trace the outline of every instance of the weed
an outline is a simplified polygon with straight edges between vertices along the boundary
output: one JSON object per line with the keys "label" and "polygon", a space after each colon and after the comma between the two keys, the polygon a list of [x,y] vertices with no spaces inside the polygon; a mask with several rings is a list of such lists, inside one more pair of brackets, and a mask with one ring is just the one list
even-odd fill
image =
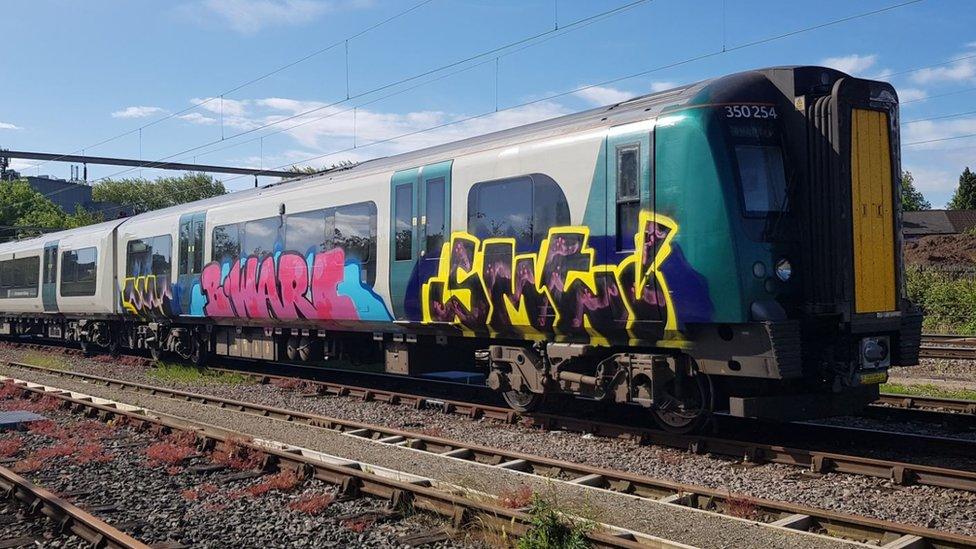
{"label": "weed", "polygon": [[27,428],[30,433],[39,435],[58,440],[65,440],[71,437],[71,432],[67,429],[50,420],[41,420],[27,423]]}
{"label": "weed", "polygon": [[47,465],[44,461],[37,458],[38,457],[31,456],[16,462],[12,468],[15,473],[30,473],[42,470]]}
{"label": "weed", "polygon": [[35,366],[56,370],[66,370],[68,366],[63,357],[54,356],[43,353],[30,351],[21,357],[21,362]]}
{"label": "weed", "polygon": [[294,472],[290,471],[284,471],[271,476],[265,481],[247,488],[246,491],[249,495],[256,497],[274,490],[283,492],[287,492],[292,490],[300,484],[300,480]]}
{"label": "weed", "polygon": [[331,494],[307,494],[289,503],[288,507],[293,510],[311,515],[318,515],[328,508],[336,498]]}
{"label": "weed", "polygon": [[21,438],[10,438],[8,439],[0,440],[0,458],[8,458],[18,453],[23,446]]}
{"label": "weed", "polygon": [[300,388],[303,384],[301,380],[294,378],[275,378],[271,380],[271,385],[279,389],[287,391],[293,391]]}
{"label": "weed", "polygon": [[195,453],[194,447],[168,442],[159,442],[151,445],[144,451],[149,460],[150,466],[167,465],[173,466],[181,463]]}
{"label": "weed", "polygon": [[229,438],[225,442],[220,449],[216,450],[211,453],[211,459],[216,463],[224,465],[228,467],[240,470],[252,470],[258,468],[263,462],[266,456],[261,452],[253,449],[247,445],[248,440]]}
{"label": "weed", "polygon": [[212,483],[206,483],[198,486],[197,490],[202,493],[210,495],[216,493],[219,489],[217,485]]}
{"label": "weed", "polygon": [[77,448],[73,458],[76,463],[81,464],[86,464],[91,462],[102,463],[107,463],[113,459],[114,455],[105,452],[104,446],[99,442],[84,444]]}
{"label": "weed", "polygon": [[926,396],[944,398],[951,398],[969,400],[976,400],[976,390],[960,389],[951,389],[930,384],[908,385],[904,385],[892,383],[885,383],[880,386],[880,390],[884,392],[909,396]]}
{"label": "weed", "polygon": [[66,441],[64,442],[60,442],[52,446],[42,448],[34,452],[33,456],[42,461],[46,461],[50,459],[65,457],[69,457],[76,453],[79,449],[79,445],[73,441]]}
{"label": "weed", "polygon": [[18,387],[13,380],[5,380],[0,388],[0,400],[7,400],[22,396],[23,391],[22,388]]}
{"label": "weed", "polygon": [[578,520],[572,521],[564,519],[562,515],[554,505],[535,494],[530,505],[531,524],[525,535],[518,540],[516,547],[520,549],[547,549],[551,548],[572,549],[582,549],[591,547],[585,535],[594,526],[590,522]]}
{"label": "weed", "polygon": [[356,533],[360,533],[364,532],[367,528],[373,524],[373,520],[361,519],[344,519],[340,524],[345,528],[351,531]]}
{"label": "weed", "polygon": [[513,489],[506,489],[501,491],[499,495],[499,499],[502,506],[511,509],[517,509],[529,506],[533,502],[534,493],[531,487],[522,484]]}
{"label": "weed", "polygon": [[736,517],[751,520],[756,520],[759,515],[759,510],[756,505],[749,500],[744,498],[740,498],[729,495],[726,500],[725,507],[726,514]]}
{"label": "weed", "polygon": [[179,363],[158,362],[146,373],[149,377],[162,381],[177,382],[191,384],[196,384],[204,382],[214,382],[230,384],[242,384],[250,381],[245,375],[211,371],[207,369]]}
{"label": "weed", "polygon": [[655,457],[660,461],[668,465],[680,465],[685,459],[685,455],[679,452],[659,450],[655,453]]}
{"label": "weed", "polygon": [[203,509],[207,511],[214,512],[221,512],[227,509],[228,505],[224,503],[207,502],[203,505]]}
{"label": "weed", "polygon": [[179,474],[183,472],[183,468],[179,466],[170,466],[165,469],[166,474],[170,476],[174,476]]}

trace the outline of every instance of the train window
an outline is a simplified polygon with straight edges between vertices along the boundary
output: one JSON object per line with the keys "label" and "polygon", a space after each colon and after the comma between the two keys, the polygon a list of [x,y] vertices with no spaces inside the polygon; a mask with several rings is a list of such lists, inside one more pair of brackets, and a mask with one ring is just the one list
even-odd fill
{"label": "train window", "polygon": [[197,274],[201,273],[203,268],[204,245],[205,225],[203,220],[197,220],[193,222],[193,239],[194,244],[193,255],[193,268],[192,273]]}
{"label": "train window", "polygon": [[269,255],[274,253],[278,240],[281,221],[279,217],[273,217],[253,221],[249,221],[244,224],[242,252],[246,255],[260,257],[264,255]]}
{"label": "train window", "polygon": [[326,239],[328,210],[317,210],[313,211],[287,215],[285,225],[285,245],[286,249],[304,254],[321,252],[331,248],[331,239]]}
{"label": "train window", "polygon": [[412,259],[412,243],[413,192],[411,184],[397,186],[395,194],[395,260],[408,260]]}
{"label": "train window", "polygon": [[127,243],[126,256],[126,277],[135,277],[151,275],[169,278],[172,274],[171,256],[172,252],[172,237],[168,235],[161,235],[150,238],[132,240]]}
{"label": "train window", "polygon": [[192,223],[190,222],[181,222],[179,230],[179,273],[189,273],[190,253],[189,247],[190,247]]}
{"label": "train window", "polygon": [[63,252],[61,258],[61,269],[60,296],[92,296],[96,294],[97,268],[97,249],[93,247]]}
{"label": "train window", "polygon": [[535,251],[546,236],[551,227],[568,225],[570,221],[569,210],[564,193],[555,181],[541,174],[474,184],[468,194],[468,231],[479,238],[510,237],[515,239],[517,252]]}
{"label": "train window", "polygon": [[239,224],[230,224],[216,227],[213,229],[212,250],[211,260],[223,263],[233,261],[240,257],[240,237],[239,233],[240,229]]}
{"label": "train window", "polygon": [[44,253],[44,270],[43,283],[48,284],[52,284],[56,283],[57,272],[56,268],[57,252],[57,247],[46,247]]}
{"label": "train window", "polygon": [[786,206],[786,179],[782,151],[779,146],[769,145],[736,145],[735,149],[739,170],[744,207],[748,216],[762,216],[774,212],[782,212]]}
{"label": "train window", "polygon": [[337,207],[334,212],[333,246],[344,250],[346,265],[357,261],[360,266],[360,274],[361,282],[371,286],[375,280],[376,260],[376,206],[373,201],[345,206]]}
{"label": "train window", "polygon": [[635,236],[638,229],[640,202],[640,144],[618,147],[616,155],[616,245],[618,251],[634,249]]}
{"label": "train window", "polygon": [[445,238],[446,228],[445,218],[446,202],[445,193],[446,189],[445,178],[441,177],[426,181],[426,205],[425,209],[426,217],[426,232],[425,253],[432,258],[439,255]]}
{"label": "train window", "polygon": [[0,298],[32,298],[37,297],[40,271],[40,260],[38,256],[29,257],[0,261]]}

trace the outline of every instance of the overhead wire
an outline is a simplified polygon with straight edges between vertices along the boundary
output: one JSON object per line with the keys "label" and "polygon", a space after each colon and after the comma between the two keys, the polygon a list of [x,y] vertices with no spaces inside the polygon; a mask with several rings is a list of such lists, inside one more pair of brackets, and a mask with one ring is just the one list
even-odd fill
{"label": "overhead wire", "polygon": [[[663,70],[696,62],[705,59],[764,44],[835,25],[879,14],[910,5],[919,3],[925,0],[910,0],[872,10],[839,18],[822,23],[763,38],[715,51],[695,56],[649,69],[561,92],[503,108],[454,120],[430,127],[375,141],[355,147],[337,150],[284,164],[276,169],[320,159],[337,154],[389,142],[492,115],[498,112],[508,111],[561,97],[581,91],[643,76]],[[224,181],[232,181],[239,177],[231,177]]]}
{"label": "overhead wire", "polygon": [[[408,14],[432,2],[434,0],[420,0],[418,3],[387,18],[372,24],[356,33],[278,67],[259,76],[250,79],[183,109],[168,114],[141,126],[76,150],[70,153],[65,153],[61,158],[97,147],[136,133],[145,129],[187,113],[219,99],[222,103],[223,98],[228,95],[275,75],[344,44],[348,47],[348,41],[355,39]],[[59,159],[49,159],[29,167],[36,168],[48,162],[53,162]]]}

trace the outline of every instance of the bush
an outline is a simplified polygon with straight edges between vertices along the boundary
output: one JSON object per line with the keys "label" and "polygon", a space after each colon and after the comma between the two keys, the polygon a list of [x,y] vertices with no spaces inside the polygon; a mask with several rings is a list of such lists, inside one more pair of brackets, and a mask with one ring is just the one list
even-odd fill
{"label": "bush", "polygon": [[933,333],[952,333],[970,335],[976,335],[976,277],[955,274],[949,271],[911,266],[905,272],[906,290],[909,298],[922,309],[925,315],[923,331]]}

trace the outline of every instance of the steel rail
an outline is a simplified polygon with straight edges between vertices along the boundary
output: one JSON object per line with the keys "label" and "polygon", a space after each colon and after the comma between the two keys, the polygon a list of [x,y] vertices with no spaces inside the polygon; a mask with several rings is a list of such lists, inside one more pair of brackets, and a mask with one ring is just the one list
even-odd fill
{"label": "steel rail", "polygon": [[0,466],[0,491],[9,499],[15,499],[25,506],[30,514],[41,514],[49,518],[56,526],[59,532],[69,532],[88,542],[94,547],[105,547],[119,549],[150,549],[148,545],[106,523],[92,514],[83,510],[49,491],[34,484],[6,468]]}
{"label": "steel rail", "polygon": [[951,334],[923,334],[921,342],[920,353],[920,357],[927,358],[960,359],[971,359],[976,360],[976,337],[963,335]]}
{"label": "steel rail", "polygon": [[[597,436],[635,440],[640,444],[652,444],[700,453],[712,453],[740,459],[754,464],[775,463],[805,468],[815,473],[835,472],[883,478],[903,485],[918,484],[976,492],[976,473],[968,471],[804,449],[764,443],[698,435],[679,435],[648,428],[624,425],[568,416],[539,413],[519,415],[510,409],[461,401],[437,399],[406,393],[345,385],[333,382],[254,373],[234,369],[212,368],[210,370],[248,376],[265,385],[278,380],[289,382],[298,379],[323,394],[343,396],[423,408],[434,408],[473,419],[488,418],[509,422],[520,421],[523,425],[550,430],[563,430],[593,434]],[[918,435],[918,441],[935,443],[943,439]],[[946,439],[966,447],[975,443],[961,439]],[[845,429],[837,426],[816,426],[825,429]],[[909,436],[901,433],[890,433],[894,436]]]}
{"label": "steel rail", "polygon": [[904,395],[888,393],[882,393],[876,403],[881,405],[914,410],[943,411],[955,415],[976,415],[976,400],[956,399],[915,395]]}
{"label": "steel rail", "polygon": [[501,449],[409,431],[186,391],[75,372],[48,369],[31,365],[8,363],[9,365],[88,382],[97,385],[210,406],[335,432],[383,444],[408,447],[415,450],[549,478],[560,478],[571,484],[633,495],[706,510],[724,510],[732,502],[747,502],[763,514],[774,519],[773,523],[797,530],[825,532],[829,535],[848,538],[856,535],[864,541],[889,543],[894,540],[901,542],[911,539],[927,542],[930,547],[976,546],[976,538],[941,532],[932,529],[844,513],[835,512],[787,502],[724,493],[714,489]]}
{"label": "steel rail", "polygon": [[[389,476],[378,474],[373,466],[322,454],[286,444],[270,442],[260,444],[246,434],[203,422],[90,396],[77,397],[77,392],[14,379],[15,385],[27,393],[58,398],[73,412],[105,420],[121,417],[129,425],[139,429],[151,428],[160,433],[175,431],[195,433],[200,449],[223,449],[236,446],[263,453],[265,458],[261,467],[263,471],[289,470],[306,479],[313,478],[339,487],[342,496],[366,495],[388,500],[394,508],[409,507],[449,518],[455,528],[470,526],[493,529],[517,537],[525,535],[531,526],[532,518],[525,510],[508,508],[466,497],[435,487],[430,479],[401,480],[417,476],[406,473]],[[657,548],[666,549],[691,549],[688,545],[608,525],[597,525],[604,527],[587,531],[585,535],[594,547],[637,549]],[[976,539],[959,538],[969,545],[952,544],[945,547],[976,547]]]}

